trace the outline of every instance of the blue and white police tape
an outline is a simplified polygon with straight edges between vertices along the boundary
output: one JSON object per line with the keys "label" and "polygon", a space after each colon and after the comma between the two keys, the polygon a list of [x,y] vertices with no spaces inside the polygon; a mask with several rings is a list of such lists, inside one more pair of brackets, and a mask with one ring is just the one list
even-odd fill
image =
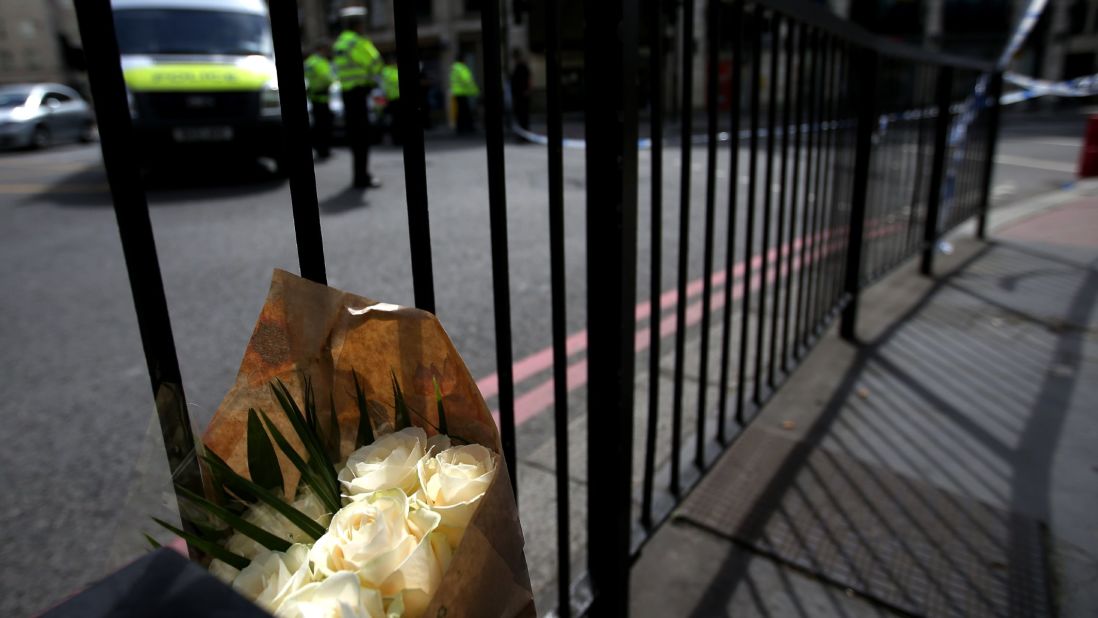
{"label": "blue and white police tape", "polygon": [[1084,97],[1098,95],[1098,74],[1057,82],[1042,80],[1009,72],[1004,75],[1005,81],[1021,88],[1022,90],[1004,94],[1000,100],[1000,104],[1007,105],[1045,96],[1074,97]]}

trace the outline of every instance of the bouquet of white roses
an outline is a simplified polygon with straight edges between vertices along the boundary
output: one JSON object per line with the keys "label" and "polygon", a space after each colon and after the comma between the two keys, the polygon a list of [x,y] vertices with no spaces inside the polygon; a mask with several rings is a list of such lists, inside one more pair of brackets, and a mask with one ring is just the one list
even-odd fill
{"label": "bouquet of white roses", "polygon": [[182,489],[181,511],[191,527],[186,531],[157,520],[208,556],[210,571],[249,599],[277,616],[441,616],[445,614],[510,616],[534,614],[517,513],[493,420],[466,369],[435,317],[421,311],[377,303],[276,271],[270,294],[255,329],[235,384],[203,437],[204,496]]}

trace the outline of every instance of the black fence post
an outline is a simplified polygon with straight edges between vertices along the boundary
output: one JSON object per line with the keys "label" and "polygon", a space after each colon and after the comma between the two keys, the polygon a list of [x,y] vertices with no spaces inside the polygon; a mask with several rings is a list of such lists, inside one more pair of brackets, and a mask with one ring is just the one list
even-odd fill
{"label": "black fence post", "polygon": [[939,217],[942,194],[942,185],[949,146],[947,140],[952,117],[950,109],[952,94],[952,84],[953,68],[947,65],[940,65],[938,71],[938,77],[936,86],[935,105],[937,112],[934,133],[933,154],[926,218],[924,224],[924,239],[920,270],[921,274],[931,277],[933,270],[933,258],[939,236]]}
{"label": "black fence post", "polygon": [[[140,171],[121,65],[110,0],[80,0],[75,6],[86,58],[88,75],[99,131],[104,165],[111,193],[144,352],[167,457],[174,485],[197,493],[203,491],[195,450],[195,442],[187,409],[147,202]],[[183,521],[185,529],[196,531],[191,522]]]}
{"label": "black fence post", "polygon": [[301,54],[300,28],[296,2],[275,1],[268,2],[279,88],[284,150],[280,164],[287,166],[300,267],[302,277],[326,285],[326,276],[318,201],[310,135],[311,131],[307,106],[303,62]]}
{"label": "black fence post", "polygon": [[637,215],[637,125],[636,93],[639,2],[635,0],[586,0],[584,41],[586,97],[586,174],[588,373],[588,561],[593,598],[589,616],[628,616],[629,602],[632,466]]}
{"label": "black fence post", "polygon": [[878,123],[876,102],[879,65],[878,54],[869,48],[855,52],[857,68],[854,73],[860,76],[855,82],[858,91],[856,95],[858,116],[855,149],[855,160],[845,270],[844,290],[848,298],[841,317],[840,334],[847,341],[856,341],[856,325],[861,285],[862,257],[870,164],[872,152],[872,135]]}
{"label": "black fence post", "polygon": [[398,77],[402,108],[399,119],[402,146],[414,296],[416,307],[434,313],[435,303],[426,174],[424,135],[422,120],[424,111],[420,95],[419,75],[418,34],[416,13],[417,3],[399,0],[393,3],[393,12],[398,68]]}
{"label": "black fence post", "polygon": [[481,3],[485,97],[485,121],[487,144],[488,186],[496,349],[501,440],[504,455],[511,477],[512,488],[516,498],[518,478],[516,466],[512,344],[506,204],[502,81],[499,0],[488,0]]}
{"label": "black fence post", "polygon": [[1003,80],[1003,75],[1001,71],[997,71],[991,75],[987,95],[989,103],[987,109],[988,117],[987,121],[986,148],[984,167],[982,171],[982,183],[976,234],[978,238],[982,240],[986,239],[986,232],[987,222],[990,205],[995,155],[1000,127],[1000,99],[1002,94]]}

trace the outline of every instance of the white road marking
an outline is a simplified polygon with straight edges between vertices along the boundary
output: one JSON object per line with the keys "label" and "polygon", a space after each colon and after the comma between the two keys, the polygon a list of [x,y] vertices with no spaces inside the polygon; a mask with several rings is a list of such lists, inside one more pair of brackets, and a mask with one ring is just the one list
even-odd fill
{"label": "white road marking", "polygon": [[1076,170],[1075,165],[1068,163],[1063,163],[1027,157],[1000,154],[995,157],[996,163],[1006,165],[1032,168],[1050,171],[1069,173],[1073,174]]}

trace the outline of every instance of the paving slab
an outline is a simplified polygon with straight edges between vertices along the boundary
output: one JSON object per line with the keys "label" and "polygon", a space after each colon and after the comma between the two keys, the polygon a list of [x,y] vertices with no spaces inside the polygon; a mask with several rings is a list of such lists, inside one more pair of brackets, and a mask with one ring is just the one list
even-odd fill
{"label": "paving slab", "polygon": [[[871,612],[923,615],[1098,616],[1098,519],[1098,454],[1092,449],[1098,436],[1098,257],[1098,190],[1085,185],[993,213],[993,238],[988,244],[958,236],[952,255],[937,255],[934,279],[919,277],[911,264],[864,293],[856,346],[828,334],[675,513],[672,522],[652,538],[633,571],[634,610],[637,615],[671,615],[661,609],[676,606],[676,615],[861,615]],[[663,565],[681,565],[673,584],[653,593]]]}

